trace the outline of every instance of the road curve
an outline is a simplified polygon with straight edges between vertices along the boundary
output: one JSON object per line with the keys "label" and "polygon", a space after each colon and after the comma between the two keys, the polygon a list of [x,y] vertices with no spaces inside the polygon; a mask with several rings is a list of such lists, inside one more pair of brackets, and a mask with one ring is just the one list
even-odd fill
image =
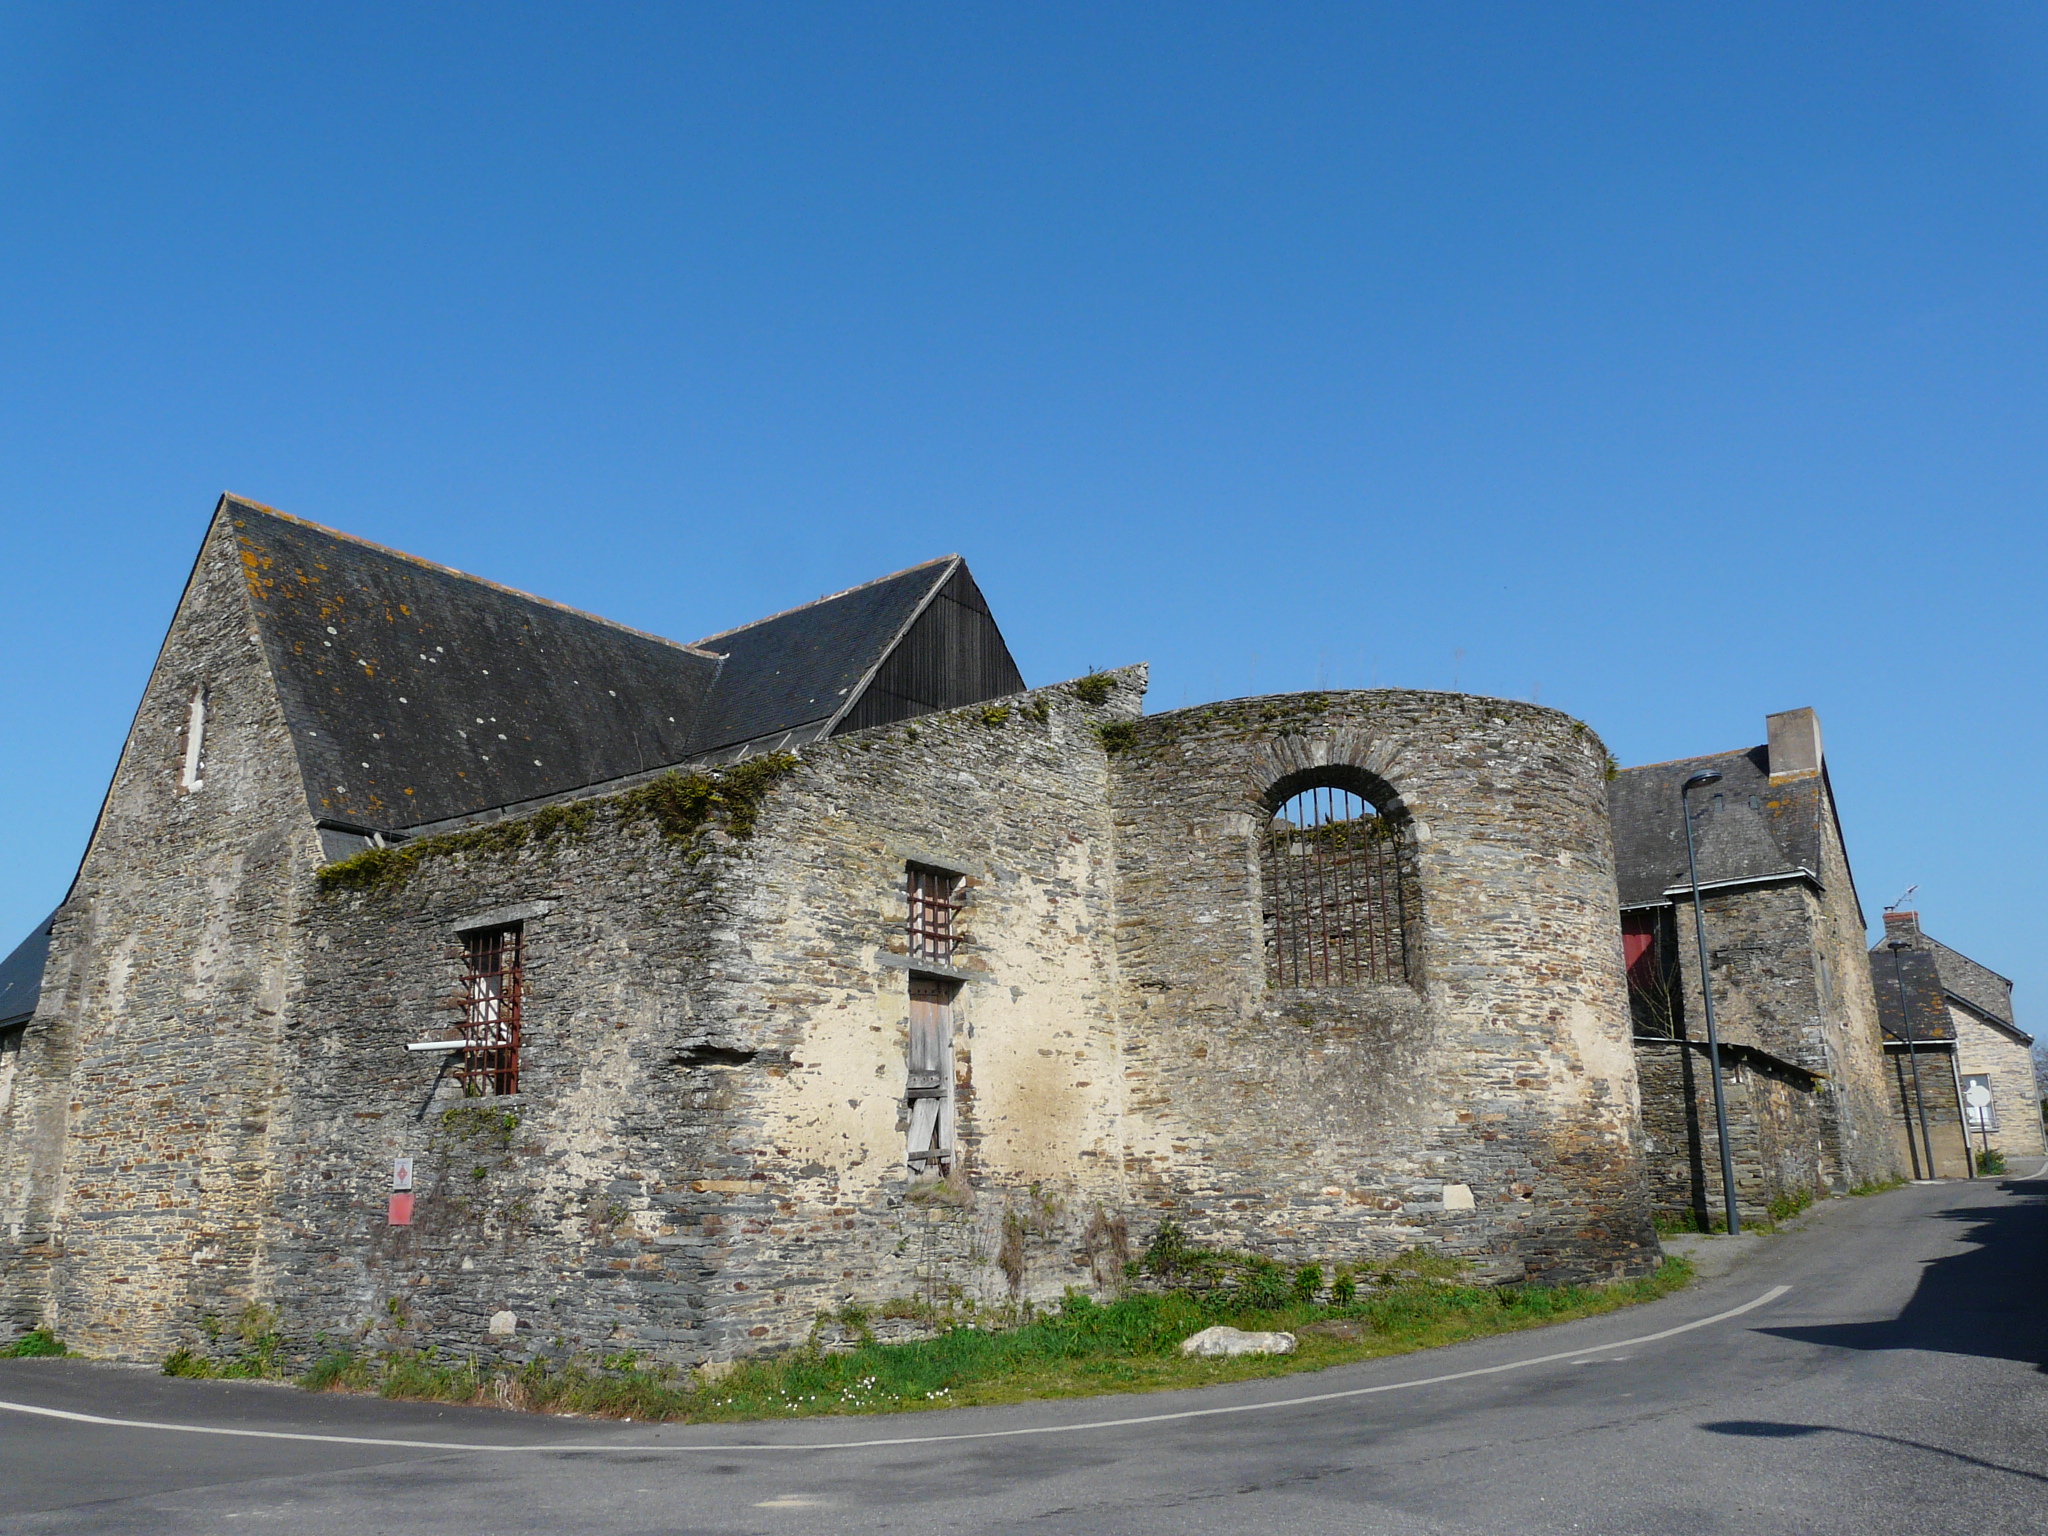
{"label": "road curve", "polygon": [[1653,1305],[1573,1324],[1322,1373],[1200,1391],[891,1417],[706,1428],[616,1425],[306,1394],[263,1384],[178,1382],[147,1372],[67,1361],[0,1361],[0,1531],[759,1532],[1288,1532],[1646,1532],[2040,1532],[2048,1529],[2048,1325],[2040,1304],[2048,1257],[2048,1178],[1937,1184],[1826,1204],[1796,1230],[1761,1242],[1729,1273]]}

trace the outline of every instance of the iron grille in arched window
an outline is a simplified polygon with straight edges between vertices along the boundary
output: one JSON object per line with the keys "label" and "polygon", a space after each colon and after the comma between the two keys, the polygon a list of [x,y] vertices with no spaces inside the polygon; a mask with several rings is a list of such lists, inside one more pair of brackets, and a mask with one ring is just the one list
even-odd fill
{"label": "iron grille in arched window", "polygon": [[1408,980],[1407,907],[1400,831],[1359,796],[1342,789],[1326,786],[1301,791],[1282,805],[1270,822],[1260,851],[1268,975],[1274,985],[1303,987]]}

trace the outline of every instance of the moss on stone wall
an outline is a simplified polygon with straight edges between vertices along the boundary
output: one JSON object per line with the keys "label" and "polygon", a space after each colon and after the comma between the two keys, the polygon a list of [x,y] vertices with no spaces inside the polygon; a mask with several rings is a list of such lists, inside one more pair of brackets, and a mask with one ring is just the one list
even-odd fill
{"label": "moss on stone wall", "polygon": [[1108,701],[1114,685],[1114,679],[1110,674],[1092,672],[1073,683],[1071,691],[1084,705],[1099,706]]}
{"label": "moss on stone wall", "polygon": [[714,775],[672,772],[614,798],[624,821],[653,821],[668,840],[692,839],[715,817],[722,818],[726,832],[740,841],[751,837],[769,789],[798,765],[795,755],[784,752],[743,760]]}
{"label": "moss on stone wall", "polygon": [[1106,753],[1117,754],[1131,750],[1137,743],[1137,732],[1136,723],[1131,721],[1112,721],[1097,727],[1097,734]]}
{"label": "moss on stone wall", "polygon": [[617,795],[544,807],[530,815],[420,839],[396,847],[373,848],[318,870],[317,881],[323,895],[401,885],[424,860],[462,855],[499,860],[515,859],[529,844],[544,845],[563,835],[585,835],[602,807],[625,823],[652,822],[667,840],[692,840],[716,819],[736,841],[751,838],[768,791],[798,765],[793,753],[777,753],[744,760],[715,774],[672,772]]}

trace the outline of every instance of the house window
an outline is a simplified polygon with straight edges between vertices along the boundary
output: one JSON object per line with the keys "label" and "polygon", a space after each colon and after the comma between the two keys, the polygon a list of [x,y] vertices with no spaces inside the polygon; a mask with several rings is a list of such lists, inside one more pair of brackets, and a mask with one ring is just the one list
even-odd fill
{"label": "house window", "polygon": [[463,935],[465,967],[463,1037],[464,1043],[458,1076],[468,1096],[507,1095],[517,1093],[523,985],[523,936],[518,925],[469,932]]}
{"label": "house window", "polygon": [[1992,1098],[1991,1080],[1988,1074],[1963,1074],[1966,1124],[1970,1130],[1994,1133],[1999,1129],[1996,1116],[1996,1108]]}
{"label": "house window", "polygon": [[194,686],[189,706],[183,763],[179,786],[182,793],[198,792],[204,787],[202,754],[203,750],[206,707],[206,690],[203,684]]}
{"label": "house window", "polygon": [[1294,987],[1408,981],[1408,898],[1404,877],[1404,846],[1399,830],[1356,793],[1328,785],[1297,792],[1277,809],[1262,840],[1260,860],[1264,903],[1263,920],[1268,977],[1275,986]]}
{"label": "house window", "polygon": [[912,975],[909,981],[910,1035],[906,1097],[909,1111],[908,1160],[913,1172],[939,1172],[950,1166],[954,1156],[953,1045],[953,1005],[960,983],[948,979]]}
{"label": "house window", "polygon": [[962,879],[957,874],[914,864],[907,866],[909,955],[913,962],[924,961],[950,965],[959,938],[958,917],[965,904],[961,897]]}

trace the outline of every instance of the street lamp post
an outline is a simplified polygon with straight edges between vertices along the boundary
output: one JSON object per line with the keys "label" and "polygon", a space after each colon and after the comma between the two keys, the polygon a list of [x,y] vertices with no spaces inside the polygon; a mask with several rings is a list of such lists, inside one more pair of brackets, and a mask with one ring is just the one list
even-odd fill
{"label": "street lamp post", "polygon": [[[1917,1045],[1906,994],[1903,985],[1901,954],[1911,946],[1905,941],[1893,939],[1887,945],[1894,957],[1895,982],[1900,1004],[1902,1027],[1905,1033],[1915,1100],[1921,1133],[1925,1175],[1930,1180],[1937,1176],[1917,1061]],[[1909,1150],[1912,1143],[1909,1124]]]}
{"label": "street lamp post", "polygon": [[1727,1227],[1730,1236],[1739,1234],[1739,1221],[1718,1040],[1704,932],[1704,920],[1688,797],[1690,791],[1720,782],[1722,774],[1709,770],[1694,774],[1681,786],[1681,811],[1684,824],[1695,915],[1695,925],[1709,1048],[1711,1079],[1719,1142]]}

